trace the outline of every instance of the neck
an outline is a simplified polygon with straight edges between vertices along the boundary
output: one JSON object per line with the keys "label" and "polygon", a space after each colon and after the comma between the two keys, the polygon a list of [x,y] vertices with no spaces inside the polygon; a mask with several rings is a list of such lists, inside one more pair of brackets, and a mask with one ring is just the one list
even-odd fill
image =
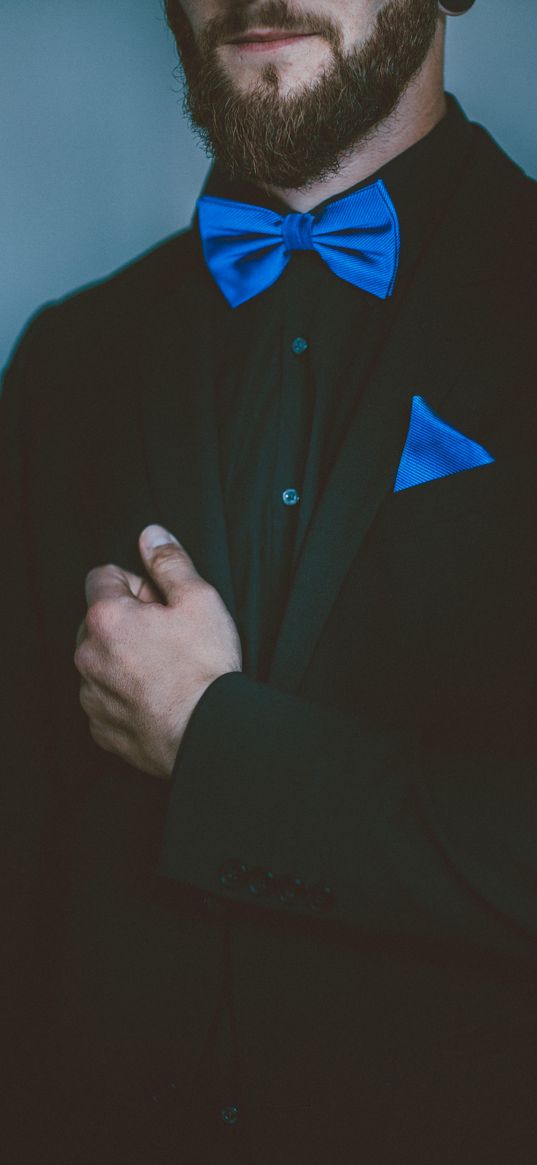
{"label": "neck", "polygon": [[335,197],[371,176],[395,157],[413,145],[432,130],[447,112],[443,80],[444,48],[444,21],[440,21],[435,43],[423,67],[408,86],[393,113],[377,127],[373,133],[347,156],[335,174],[301,189],[283,189],[269,186],[269,191],[294,212],[304,213],[328,199]]}

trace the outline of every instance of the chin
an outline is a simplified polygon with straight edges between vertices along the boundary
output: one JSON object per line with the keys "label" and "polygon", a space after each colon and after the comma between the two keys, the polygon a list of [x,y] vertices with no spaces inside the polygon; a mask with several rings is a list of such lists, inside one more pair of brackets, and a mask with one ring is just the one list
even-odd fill
{"label": "chin", "polygon": [[260,69],[229,71],[229,80],[242,94],[260,87],[273,93],[277,92],[281,99],[308,88],[319,79],[320,73],[318,69],[313,69],[309,72],[295,70],[291,67],[284,67],[272,64]]}

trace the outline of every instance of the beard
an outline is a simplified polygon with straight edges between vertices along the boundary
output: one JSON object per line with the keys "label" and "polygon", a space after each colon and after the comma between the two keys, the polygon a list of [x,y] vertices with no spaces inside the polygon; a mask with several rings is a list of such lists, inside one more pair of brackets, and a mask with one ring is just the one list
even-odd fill
{"label": "beard", "polygon": [[345,53],[339,26],[327,16],[308,16],[307,11],[289,10],[287,0],[270,0],[256,16],[256,27],[277,27],[290,32],[301,30],[324,37],[331,47],[331,62],[314,81],[308,82],[283,97],[279,90],[279,73],[274,63],[262,67],[257,83],[244,92],[237,87],[218,58],[218,45],[249,30],[251,18],[243,8],[211,20],[196,40],[179,0],[166,0],[167,18],[175,37],[184,80],[182,108],[209,156],[216,158],[230,177],[243,179],[264,188],[304,189],[338,172],[350,153],[370,136],[395,109],[409,83],[423,65],[435,39],[438,20],[438,0],[389,0],[376,18],[373,29],[365,41]]}

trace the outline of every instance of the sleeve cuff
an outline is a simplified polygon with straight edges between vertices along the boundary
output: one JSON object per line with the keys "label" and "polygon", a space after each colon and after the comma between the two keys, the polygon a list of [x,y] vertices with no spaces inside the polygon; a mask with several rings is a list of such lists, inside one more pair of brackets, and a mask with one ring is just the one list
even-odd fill
{"label": "sleeve cuff", "polygon": [[[315,777],[304,758],[304,730],[311,735],[324,711],[300,698],[275,689],[237,672],[220,676],[203,693],[188,722],[175,765],[171,797],[159,870],[160,874],[216,894],[273,907],[296,907],[322,913],[333,910],[333,891],[310,854],[320,849],[319,822],[313,821]],[[308,837],[308,846],[303,848],[302,837]]]}

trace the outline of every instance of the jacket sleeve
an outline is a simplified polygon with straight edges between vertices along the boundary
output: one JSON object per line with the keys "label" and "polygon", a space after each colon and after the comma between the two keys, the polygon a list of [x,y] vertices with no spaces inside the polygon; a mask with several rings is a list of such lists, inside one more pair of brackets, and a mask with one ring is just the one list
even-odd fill
{"label": "jacket sleeve", "polygon": [[485,758],[427,747],[413,735],[372,728],[363,720],[333,711],[233,672],[218,678],[204,693],[189,721],[176,762],[167,826],[161,857],[161,874],[196,885],[219,897],[285,913],[322,916],[325,929],[340,923],[356,932],[406,941],[422,940],[521,955],[537,955],[537,801],[535,757],[522,741],[513,742],[512,756],[502,758],[493,747]]}

